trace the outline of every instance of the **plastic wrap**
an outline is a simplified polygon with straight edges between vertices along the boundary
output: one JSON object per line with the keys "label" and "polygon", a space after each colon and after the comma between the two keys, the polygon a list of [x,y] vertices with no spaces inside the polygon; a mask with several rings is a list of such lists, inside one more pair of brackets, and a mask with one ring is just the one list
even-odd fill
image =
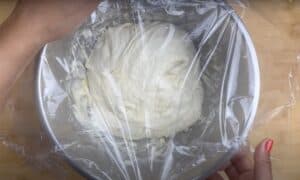
{"label": "plastic wrap", "polygon": [[[266,72],[268,65],[261,63],[259,68],[255,50],[250,37],[242,22],[236,13],[225,1],[149,1],[102,1],[85,24],[80,27],[75,33],[64,39],[49,44],[44,47],[39,56],[35,71],[36,93],[31,96],[21,96],[9,99],[6,110],[13,121],[11,129],[15,131],[17,137],[4,135],[1,140],[3,145],[19,154],[41,174],[45,171],[52,177],[71,179],[77,178],[56,154],[60,154],[73,167],[85,177],[99,179],[202,179],[214,172],[232,156],[246,140],[253,124],[258,106],[256,126],[251,133],[252,137],[260,133],[257,127],[262,127],[276,117],[285,108],[293,107],[296,102],[297,82],[295,78],[296,69],[286,74],[287,91],[275,93],[271,86],[267,86],[270,81]],[[110,29],[126,23],[134,24],[136,29],[135,33],[148,40],[138,46],[142,51],[148,48],[149,40],[143,30],[150,24],[158,22],[170,25],[175,29],[175,33],[170,28],[166,28],[167,36],[154,48],[156,52],[171,46],[170,41],[175,42],[174,35],[178,31],[184,32],[183,38],[191,41],[195,50],[186,65],[187,70],[183,77],[198,77],[192,79],[194,84],[200,85],[203,90],[203,99],[199,101],[201,105],[199,109],[200,113],[192,124],[166,136],[152,137],[151,132],[146,134],[144,138],[129,138],[133,131],[129,126],[119,125],[126,132],[117,135],[110,130],[106,131],[93,124],[93,120],[82,121],[76,114],[76,107],[81,106],[86,107],[87,111],[91,108],[85,98],[74,99],[73,94],[80,91],[80,82],[86,82],[88,70],[86,63],[97,49],[99,43]],[[251,16],[251,4],[240,1],[234,1],[229,4],[238,9],[244,20]],[[16,88],[20,91],[26,91],[32,89],[32,77],[29,81],[25,75]],[[124,91],[121,86],[117,92],[112,88],[111,95],[123,99]],[[278,96],[277,106],[270,106],[263,103],[273,100],[274,96]],[[190,95],[185,92],[179,91],[172,99],[178,99]],[[36,125],[27,127],[24,117],[34,121]],[[145,77],[143,83],[147,85],[153,83],[150,75]],[[27,107],[32,96],[36,96],[36,107],[32,105]],[[34,108],[39,110],[32,116],[25,113]],[[262,91],[260,91],[260,71],[263,75]],[[180,103],[175,107],[179,110],[185,108]],[[148,67],[138,67],[142,71],[147,71]],[[177,119],[178,124],[183,123],[185,119]],[[178,90],[184,88],[186,84],[182,83]],[[259,107],[258,103],[260,94],[262,101]],[[126,107],[117,103],[118,107],[124,107],[126,115]],[[20,102],[26,106],[17,107]],[[41,123],[37,123],[37,113]],[[123,118],[125,124],[130,120]],[[258,45],[260,50],[265,48]],[[120,38],[124,35],[120,31]],[[284,101],[287,96],[289,101]],[[145,115],[146,109],[142,109]],[[153,97],[159,96],[154,93]],[[137,59],[136,63],[142,60]]]}
{"label": "plastic wrap", "polygon": [[[250,38],[240,20],[230,7],[224,3],[195,1],[187,2],[151,1],[147,2],[135,1],[127,3],[105,1],[101,3],[97,11],[91,15],[91,19],[70,37],[47,45],[42,51],[37,80],[38,98],[41,114],[46,127],[57,145],[58,151],[62,151],[74,166],[95,178],[120,179],[189,179],[197,177],[205,177],[223,163],[245,139],[252,124],[258,103],[259,89],[259,71],[255,51]],[[95,61],[101,61],[99,66]],[[176,81],[174,86],[171,81]]]}

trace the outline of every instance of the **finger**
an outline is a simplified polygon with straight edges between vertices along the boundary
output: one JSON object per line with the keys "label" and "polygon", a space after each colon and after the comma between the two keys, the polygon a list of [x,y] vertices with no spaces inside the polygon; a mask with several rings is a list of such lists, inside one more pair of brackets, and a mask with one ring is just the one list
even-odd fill
{"label": "finger", "polygon": [[225,170],[224,170],[229,179],[236,180],[234,179],[238,179],[239,175],[239,173],[233,165],[228,166]]}
{"label": "finger", "polygon": [[218,170],[219,171],[224,171],[227,167],[231,165],[231,162],[227,162],[221,166]]}
{"label": "finger", "polygon": [[216,173],[206,179],[207,180],[223,180],[222,176],[218,173]]}
{"label": "finger", "polygon": [[240,174],[245,173],[249,171],[253,171],[253,162],[251,158],[250,153],[248,149],[244,149],[242,150],[232,158],[231,163],[232,161],[232,164]]}
{"label": "finger", "polygon": [[272,180],[272,174],[271,165],[270,154],[273,144],[273,140],[267,139],[263,141],[256,147],[254,158],[255,163],[254,170],[254,175],[256,180]]}
{"label": "finger", "polygon": [[96,10],[96,8],[100,1],[98,0],[79,0],[75,1],[73,0],[73,4],[77,3],[77,6],[82,8],[81,11],[78,12],[79,15],[81,13],[87,15],[93,11],[95,8]]}

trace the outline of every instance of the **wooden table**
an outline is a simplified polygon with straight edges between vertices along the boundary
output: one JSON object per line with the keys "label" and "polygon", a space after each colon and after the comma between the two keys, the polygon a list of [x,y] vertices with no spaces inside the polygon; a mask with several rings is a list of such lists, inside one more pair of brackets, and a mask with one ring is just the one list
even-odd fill
{"label": "wooden table", "polygon": [[275,179],[282,179],[295,180],[300,179],[300,170],[298,167],[300,164],[300,117],[299,89],[300,71],[299,65],[300,61],[300,1],[294,1],[294,3],[289,3],[285,1],[258,1],[251,1],[251,9],[245,13],[244,20],[251,34],[255,44],[259,59],[261,70],[262,85],[261,98],[255,125],[250,136],[251,143],[255,144],[265,137],[270,137],[276,140],[272,157],[273,168]]}
{"label": "wooden table", "polygon": [[[273,170],[275,178],[279,180],[283,179],[296,180],[300,179],[300,142],[300,105],[299,101],[300,77],[300,1],[289,2],[276,0],[270,1],[253,0],[245,9],[238,8],[249,31],[254,41],[258,55],[261,69],[262,86],[260,103],[254,127],[250,135],[250,144],[256,144],[265,137],[270,137],[275,140],[275,144],[272,156]],[[20,95],[23,89],[33,89],[33,81],[34,64],[27,69],[25,73],[12,90],[5,109],[0,118],[0,179],[83,179],[59,157],[55,154],[53,146],[41,126],[38,119],[34,102],[34,94],[33,90],[25,97]],[[0,24],[14,7],[15,1],[0,1]]]}

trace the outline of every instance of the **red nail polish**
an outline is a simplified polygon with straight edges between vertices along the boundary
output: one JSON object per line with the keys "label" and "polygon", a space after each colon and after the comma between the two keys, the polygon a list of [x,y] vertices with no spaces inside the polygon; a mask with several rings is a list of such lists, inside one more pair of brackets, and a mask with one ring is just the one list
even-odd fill
{"label": "red nail polish", "polygon": [[274,142],[274,141],[270,139],[266,141],[265,146],[265,151],[269,153],[271,152]]}

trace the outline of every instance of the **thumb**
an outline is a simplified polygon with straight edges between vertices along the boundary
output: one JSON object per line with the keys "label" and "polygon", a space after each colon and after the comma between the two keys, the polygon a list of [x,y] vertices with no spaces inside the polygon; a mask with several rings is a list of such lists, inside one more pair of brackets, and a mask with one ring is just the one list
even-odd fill
{"label": "thumb", "polygon": [[272,180],[272,171],[271,166],[270,153],[272,149],[273,144],[273,140],[269,139],[266,139],[263,141],[256,147],[254,157],[254,163],[255,161],[254,170],[254,174],[255,180]]}

